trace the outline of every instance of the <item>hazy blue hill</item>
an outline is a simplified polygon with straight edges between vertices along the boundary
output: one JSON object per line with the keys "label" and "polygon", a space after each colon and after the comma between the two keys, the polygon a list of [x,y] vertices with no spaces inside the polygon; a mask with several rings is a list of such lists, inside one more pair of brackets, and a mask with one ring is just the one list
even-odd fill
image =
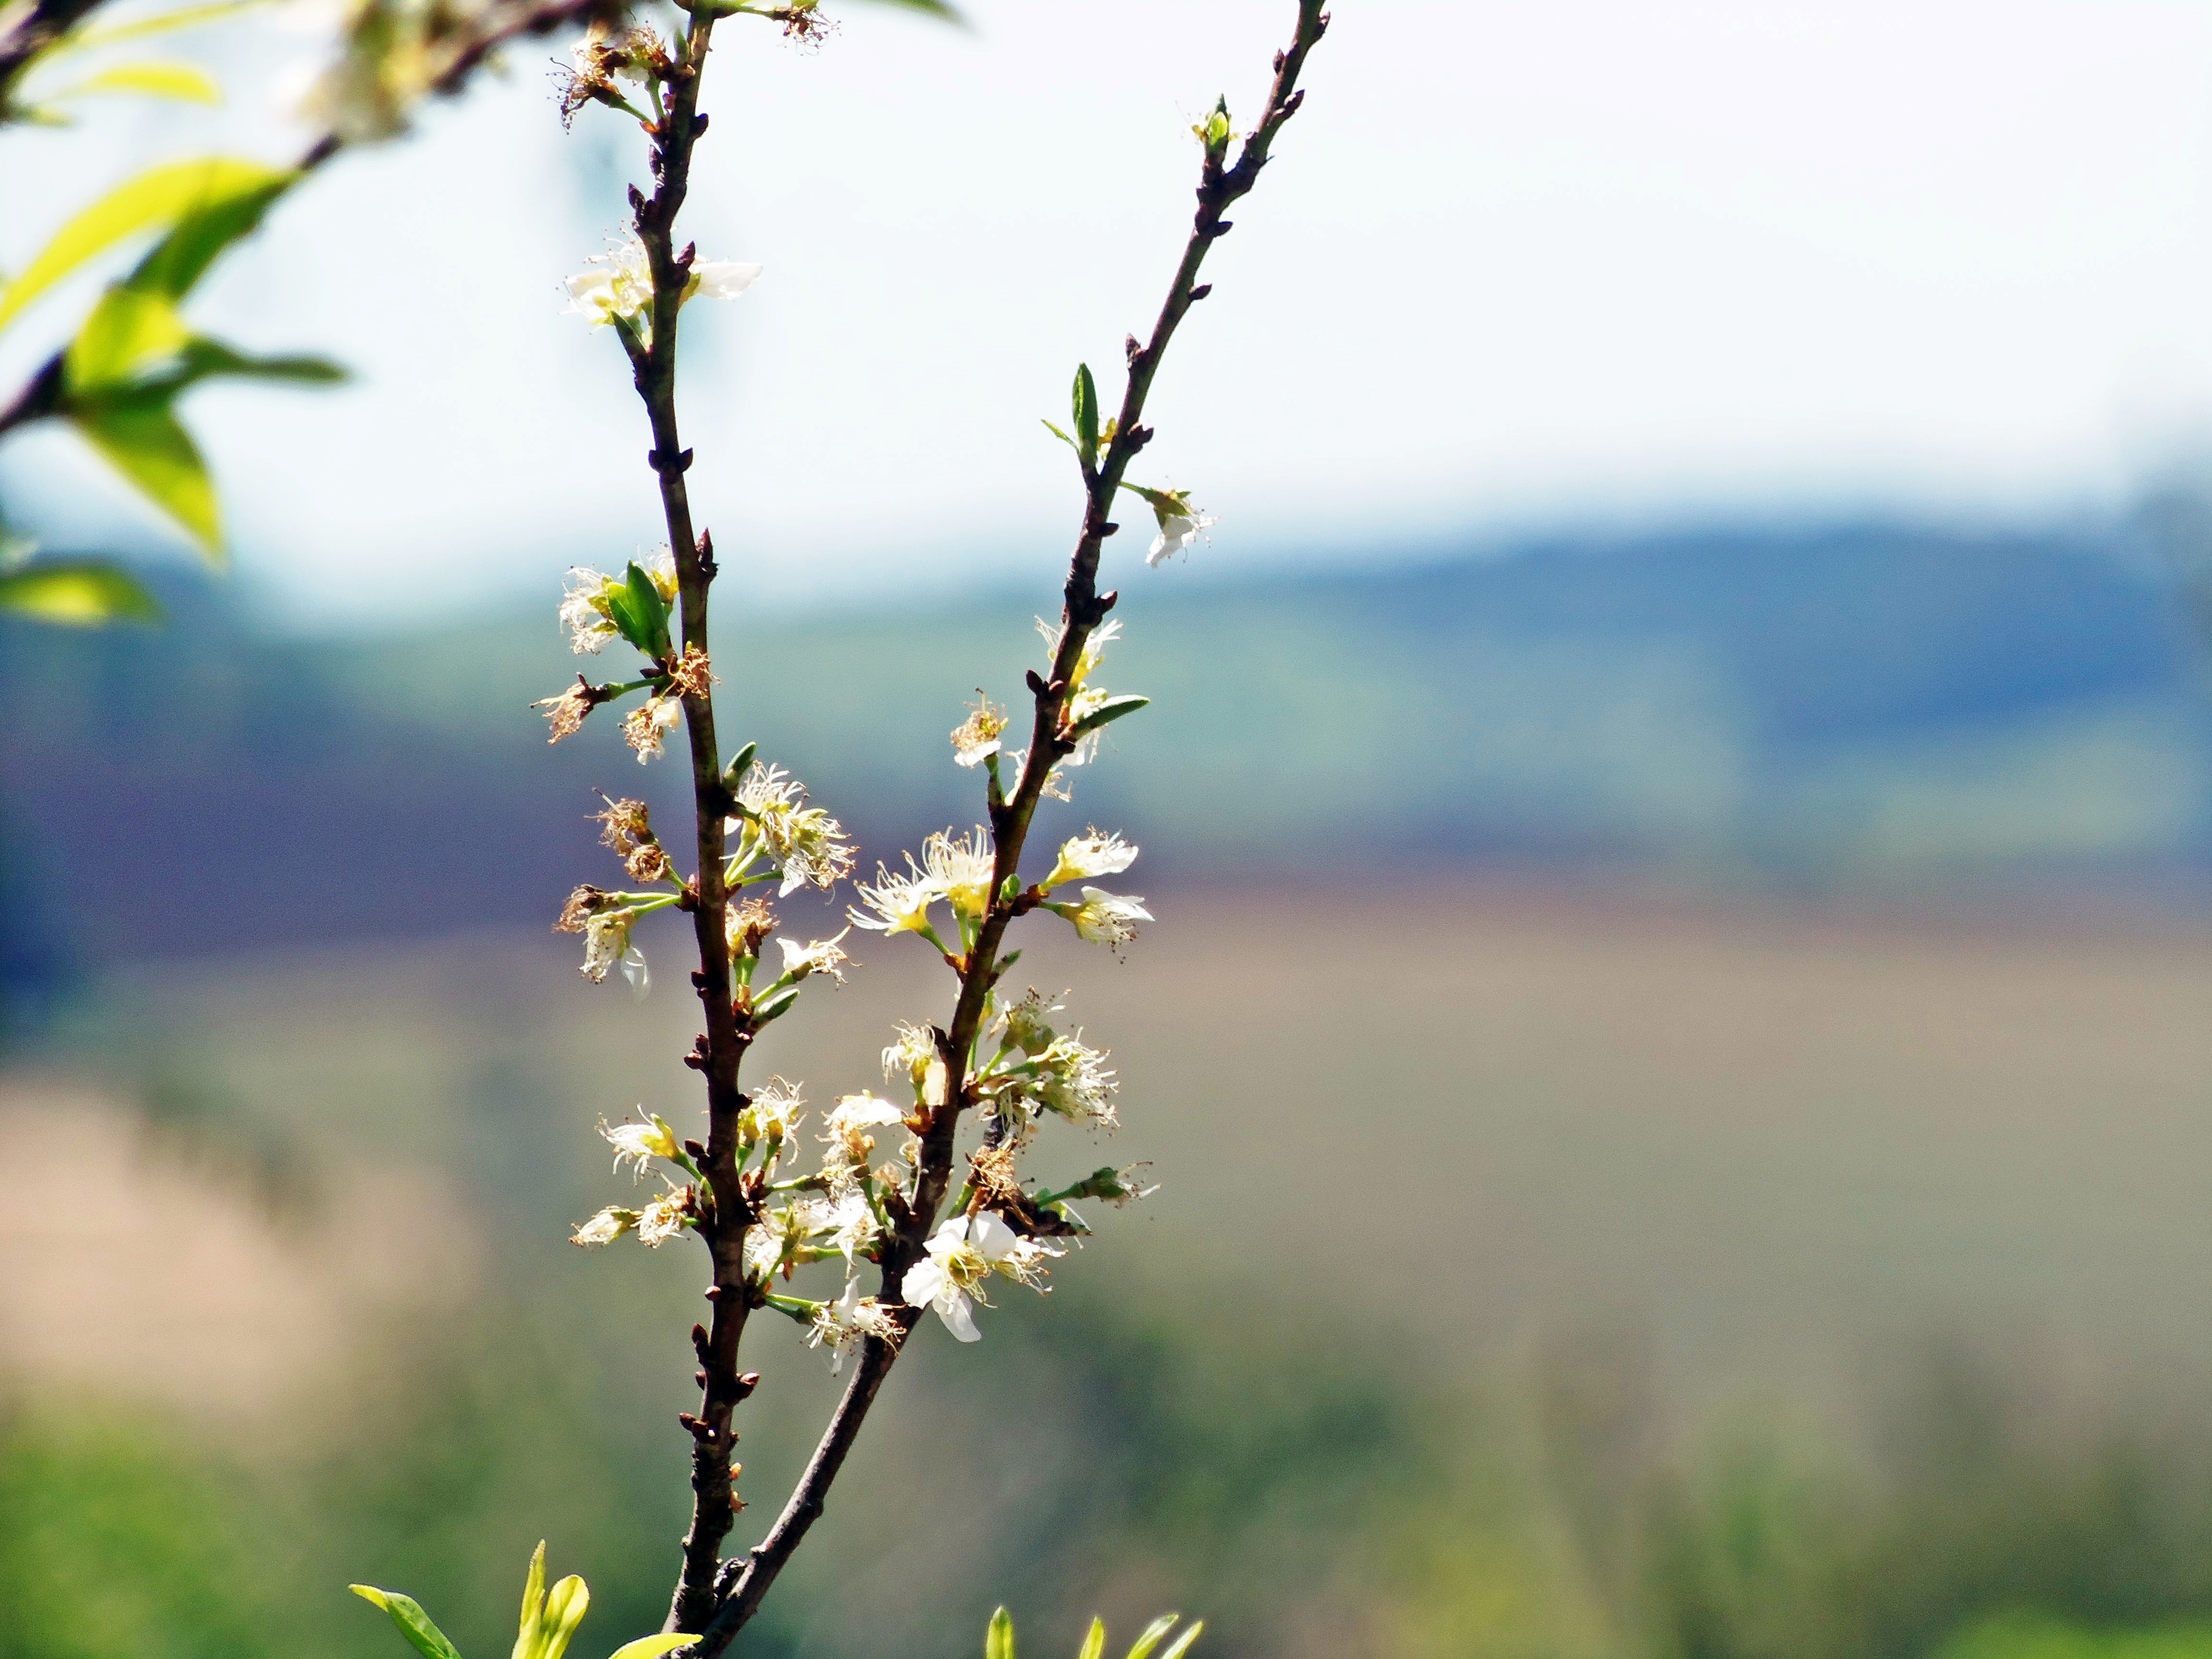
{"label": "hazy blue hill", "polygon": [[[2106,874],[2212,862],[2204,676],[2168,596],[2117,530],[1976,534],[1871,524],[1796,532],[1747,529],[1541,543],[1353,574],[1224,577],[1200,566],[1121,576],[1128,638],[1109,658],[1109,684],[1154,695],[1157,707],[1123,724],[1057,823],[1113,822],[1146,843],[1152,880],[1464,859],[1644,864],[1827,881],[1998,871]],[[167,629],[88,635],[9,627],[0,632],[10,977],[20,985],[108,960],[281,941],[403,935],[547,918],[568,885],[599,868],[586,818],[599,787],[667,798],[674,770],[636,768],[605,719],[554,750],[528,706],[575,671],[545,607],[408,637],[341,643],[276,641],[254,632],[221,590],[179,586]],[[954,611],[735,617],[715,647],[733,734],[798,769],[878,856],[976,813],[976,780],[951,767],[945,735],[978,684],[1010,703],[1038,648],[1029,620],[1054,597],[1040,588]]]}

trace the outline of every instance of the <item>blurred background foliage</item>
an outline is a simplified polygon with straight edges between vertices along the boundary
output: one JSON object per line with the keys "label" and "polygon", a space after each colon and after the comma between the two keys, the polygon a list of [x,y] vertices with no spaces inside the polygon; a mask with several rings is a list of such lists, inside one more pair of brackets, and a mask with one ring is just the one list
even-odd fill
{"label": "blurred background foliage", "polygon": [[[2212,1640],[2212,1260],[2203,1204],[2212,969],[2198,908],[2209,839],[2203,671],[2168,564],[2142,517],[2019,534],[1869,524],[1444,550],[1382,573],[1138,594],[1112,682],[1154,695],[1059,817],[1121,825],[1143,843],[1163,921],[1115,968],[1047,939],[1024,961],[1115,1050],[1129,1091],[1115,1155],[1154,1158],[1166,1189],[1061,1267],[1050,1298],[1008,1302],[975,1350],[922,1344],[752,1647],[761,1653],[966,1652],[1000,1600],[1042,1651],[1171,1606],[1207,1619],[1209,1651],[1646,1659],[2177,1659]],[[343,1589],[362,1577],[416,1594],[467,1651],[493,1651],[530,1547],[590,1578],[602,1638],[654,1626],[681,1518],[683,1339],[696,1288],[680,1259],[558,1249],[608,1188],[591,1122],[632,1104],[683,1110],[685,999],[592,994],[546,926],[568,884],[593,872],[592,791],[665,787],[600,729],[550,751],[528,704],[572,668],[546,608],[419,633],[327,641],[262,634],[224,590],[171,577],[158,631],[10,629],[3,647],[11,1034],[0,1307],[0,1650],[12,1655],[386,1653],[393,1637]],[[1012,596],[962,612],[731,612],[715,659],[748,728],[883,852],[969,806],[942,744],[982,664],[994,696],[1015,693],[1031,606]],[[884,951],[761,1060],[827,1097],[867,1084],[889,1022],[933,1006],[927,966]],[[830,1398],[820,1359],[774,1330],[744,1447],[750,1500],[776,1503]],[[137,1150],[90,1175],[88,1141]]]}

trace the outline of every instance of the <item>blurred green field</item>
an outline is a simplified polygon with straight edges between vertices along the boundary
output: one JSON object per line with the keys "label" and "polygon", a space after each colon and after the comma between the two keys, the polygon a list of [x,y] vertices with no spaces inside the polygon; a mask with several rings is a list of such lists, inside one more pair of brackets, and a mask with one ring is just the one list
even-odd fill
{"label": "blurred green field", "polygon": [[[2041,1659],[2051,1641],[2203,1653],[2212,1592],[2212,940],[2189,925],[1701,904],[1649,892],[1553,891],[1422,878],[1400,891],[1374,883],[1155,893],[1161,920],[1119,963],[1042,929],[1022,968],[1115,1054],[1127,1125],[1109,1149],[1068,1134],[1037,1171],[1147,1158],[1164,1188],[1060,1267],[1051,1297],[1004,1297],[973,1350],[924,1332],[750,1652],[967,1653],[1000,1600],[1049,1653],[1097,1607],[1125,1628],[1164,1605],[1208,1616],[1212,1652],[1851,1659]],[[657,1623],[681,1511],[686,1340],[701,1275],[679,1253],[572,1251],[565,1227],[617,1191],[590,1126],[639,1103],[685,1122],[689,999],[583,986],[563,940],[494,933],[410,949],[215,958],[119,976],[70,1010],[0,1093],[0,1654],[386,1655],[396,1638],[342,1589],[360,1577],[417,1593],[473,1656],[492,1652],[535,1540],[595,1585],[586,1650]],[[756,1059],[821,1101],[872,1083],[890,1021],[936,1009],[943,969],[879,944],[844,991],[812,994]],[[825,1366],[781,1328],[762,1332],[743,1490],[771,1513],[830,1396]]]}

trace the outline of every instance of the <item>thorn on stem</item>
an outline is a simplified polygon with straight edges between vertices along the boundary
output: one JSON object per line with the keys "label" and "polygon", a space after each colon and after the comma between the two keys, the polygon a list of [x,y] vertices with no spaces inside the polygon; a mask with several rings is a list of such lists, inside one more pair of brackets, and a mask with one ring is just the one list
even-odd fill
{"label": "thorn on stem", "polygon": [[1118,601],[1118,590],[1110,590],[1099,597],[1097,605],[1097,611],[1102,617],[1114,608]]}
{"label": "thorn on stem", "polygon": [[647,204],[645,197],[634,184],[628,187],[628,200],[634,213],[643,214]]}
{"label": "thorn on stem", "polygon": [[696,260],[696,242],[687,242],[683,250],[674,257],[672,263],[678,270],[688,270]]}
{"label": "thorn on stem", "polygon": [[707,1155],[707,1149],[701,1142],[695,1139],[687,1139],[683,1144],[687,1153],[696,1161],[703,1161]]}
{"label": "thorn on stem", "polygon": [[1046,681],[1032,668],[1026,672],[1026,684],[1034,695],[1042,698],[1047,695],[1048,690]]}
{"label": "thorn on stem", "polygon": [[1195,303],[1206,298],[1212,291],[1212,284],[1209,283],[1198,285],[1192,289],[1188,297],[1190,302]]}
{"label": "thorn on stem", "polygon": [[692,125],[692,136],[695,140],[707,131],[708,125],[708,116],[704,112],[700,112],[695,116]]}
{"label": "thorn on stem", "polygon": [[1101,526],[1100,534],[1102,539],[1117,533],[1120,527],[1119,523],[1109,522]]}
{"label": "thorn on stem", "polygon": [[1127,361],[1133,365],[1143,352],[1143,347],[1135,336],[1132,332],[1125,337],[1125,354]]}

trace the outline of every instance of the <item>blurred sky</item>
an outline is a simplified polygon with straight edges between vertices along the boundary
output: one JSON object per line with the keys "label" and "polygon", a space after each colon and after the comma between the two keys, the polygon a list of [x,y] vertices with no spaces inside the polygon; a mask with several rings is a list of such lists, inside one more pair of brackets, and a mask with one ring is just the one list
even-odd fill
{"label": "blurred sky", "polygon": [[[1302,113],[1209,266],[1216,298],[1193,314],[1157,392],[1147,479],[1189,488],[1224,520],[1206,561],[1364,558],[1461,530],[1679,514],[1890,506],[1944,513],[2032,513],[2103,497],[2212,409],[2212,8],[2169,0],[1738,0],[1661,7],[1631,0],[1340,0]],[[706,255],[763,261],[767,275],[742,301],[687,312],[686,413],[702,517],[764,593],[830,598],[1051,569],[1076,520],[1067,455],[1036,423],[1061,414],[1074,362],[1109,368],[1154,312],[1188,218],[1194,118],[1218,90],[1248,116],[1292,15],[1289,0],[974,0],[967,31],[834,0],[844,28],[817,54],[787,50],[767,27],[722,31],[688,225]],[[563,314],[559,281],[617,227],[642,146],[604,110],[559,129],[542,43],[526,45],[501,82],[428,115],[411,140],[342,160],[211,281],[194,314],[248,345],[329,350],[359,372],[343,392],[210,388],[191,407],[224,488],[244,581],[294,622],[343,626],[382,622],[432,582],[455,600],[554,588],[560,564],[619,558],[658,539],[642,428],[617,342]],[[101,110],[80,131],[0,137],[0,262],[15,269],[70,208],[135,163],[229,143],[276,158],[299,142],[269,115],[273,74],[309,44],[257,25],[205,39],[237,90],[224,112]],[[151,523],[59,432],[11,440],[0,473],[12,510],[58,545],[142,539]],[[76,296],[42,303],[0,346],[9,384],[72,323]]]}

